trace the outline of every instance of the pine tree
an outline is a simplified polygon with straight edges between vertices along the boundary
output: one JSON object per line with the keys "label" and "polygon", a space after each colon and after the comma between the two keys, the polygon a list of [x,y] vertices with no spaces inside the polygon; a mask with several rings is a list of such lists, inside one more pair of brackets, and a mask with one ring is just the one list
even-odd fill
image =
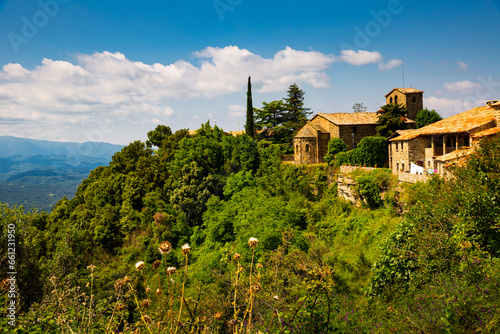
{"label": "pine tree", "polygon": [[307,116],[311,114],[310,108],[305,108],[303,103],[304,97],[305,92],[295,83],[289,86],[287,93],[288,96],[285,99],[285,105],[287,112],[285,118],[284,123],[288,129],[290,129],[294,132],[301,128],[307,121]]}
{"label": "pine tree", "polygon": [[246,134],[253,138],[255,133],[254,129],[253,108],[252,104],[251,83],[251,78],[249,75],[248,79],[247,98],[247,104],[246,119],[245,130]]}

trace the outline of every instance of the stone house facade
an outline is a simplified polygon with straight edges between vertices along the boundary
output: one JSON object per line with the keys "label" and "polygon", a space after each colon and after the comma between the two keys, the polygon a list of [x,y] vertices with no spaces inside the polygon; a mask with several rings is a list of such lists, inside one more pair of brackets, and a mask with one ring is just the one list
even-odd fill
{"label": "stone house facade", "polygon": [[389,167],[394,173],[409,172],[411,162],[423,168],[426,173],[438,173],[442,175],[446,175],[446,168],[455,162],[462,159],[469,154],[481,139],[487,136],[500,135],[500,101],[489,101],[487,106],[477,107],[421,128],[413,130],[399,130],[389,138]]}
{"label": "stone house facade", "polygon": [[378,117],[376,113],[361,112],[359,113],[336,113],[330,114],[322,113],[318,113],[300,129],[294,138],[294,159],[296,164],[313,163],[320,163],[324,162],[324,157],[327,153],[329,140],[334,137],[341,138],[347,145],[349,149],[356,148],[363,137],[375,135],[376,131]]}
{"label": "stone house facade", "polygon": [[405,105],[408,108],[409,112],[407,116],[408,119],[415,120],[419,111],[423,110],[423,91],[418,90],[414,88],[395,88],[386,95],[386,104],[392,104],[392,103]]}
{"label": "stone house facade", "polygon": [[[324,157],[327,153],[328,147],[328,143],[331,138],[341,138],[347,145],[349,150],[356,148],[361,140],[365,137],[375,135],[378,124],[378,115],[373,112],[360,112],[358,113],[318,113],[299,130],[293,140],[294,150],[294,160],[296,164],[313,163],[320,163],[324,162]],[[406,105],[409,110],[411,115],[416,115],[423,107],[422,91],[411,88],[394,88],[390,93],[386,95],[386,103],[397,103]],[[407,122],[411,128],[414,126],[413,118],[407,116]]]}

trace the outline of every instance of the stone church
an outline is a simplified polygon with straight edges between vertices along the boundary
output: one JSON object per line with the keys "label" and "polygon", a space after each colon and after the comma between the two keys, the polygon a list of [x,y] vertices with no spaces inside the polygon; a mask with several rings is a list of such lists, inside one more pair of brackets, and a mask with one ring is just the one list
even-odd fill
{"label": "stone church", "polygon": [[[347,145],[350,150],[356,148],[362,138],[375,135],[378,124],[378,115],[374,112],[361,112],[357,113],[318,113],[299,130],[293,140],[294,148],[294,160],[296,164],[313,163],[320,163],[324,162],[324,157],[327,153],[327,147],[330,139],[336,137],[341,138]],[[386,104],[392,103],[403,104],[408,108],[409,112],[407,121],[410,128],[415,126],[414,120],[418,112],[423,109],[423,91],[412,88],[394,88],[385,96],[386,100]]]}

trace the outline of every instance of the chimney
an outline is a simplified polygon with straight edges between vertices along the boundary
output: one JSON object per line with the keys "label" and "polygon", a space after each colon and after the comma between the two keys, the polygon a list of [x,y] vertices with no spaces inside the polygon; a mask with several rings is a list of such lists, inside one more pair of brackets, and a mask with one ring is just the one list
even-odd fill
{"label": "chimney", "polygon": [[487,101],[486,103],[490,108],[494,109],[494,115],[497,127],[500,127],[500,101],[498,100],[490,100],[492,101]]}

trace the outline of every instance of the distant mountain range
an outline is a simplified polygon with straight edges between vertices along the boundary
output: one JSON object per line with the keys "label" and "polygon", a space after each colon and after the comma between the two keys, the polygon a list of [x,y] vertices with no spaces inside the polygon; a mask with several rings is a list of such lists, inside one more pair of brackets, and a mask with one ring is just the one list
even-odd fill
{"label": "distant mountain range", "polygon": [[113,154],[121,150],[123,146],[106,143],[90,142],[83,143],[57,142],[20,138],[9,136],[0,136],[0,202],[12,205],[24,205],[27,209],[35,207],[41,210],[50,211],[52,205],[64,196],[72,199],[78,186],[84,178],[88,177],[90,171],[99,166],[108,164]]}

